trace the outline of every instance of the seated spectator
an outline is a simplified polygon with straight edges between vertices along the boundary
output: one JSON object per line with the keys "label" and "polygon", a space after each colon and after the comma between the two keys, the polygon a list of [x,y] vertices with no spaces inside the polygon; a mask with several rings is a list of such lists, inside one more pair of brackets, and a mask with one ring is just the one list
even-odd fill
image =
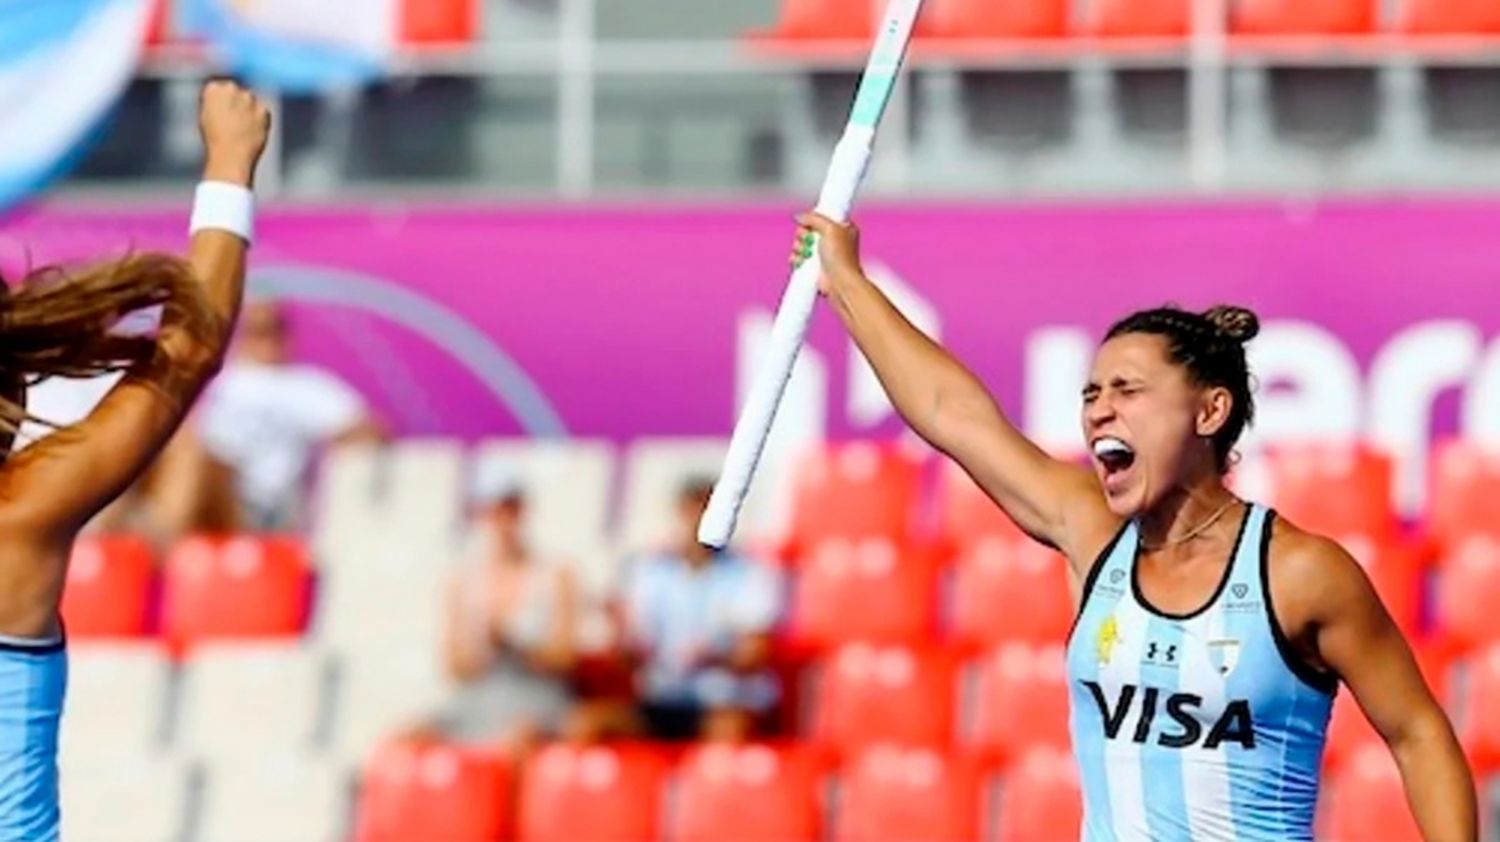
{"label": "seated spectator", "polygon": [[679,495],[679,535],[672,550],[639,562],[629,573],[624,606],[625,643],[638,664],[636,682],[643,724],[654,738],[672,740],[699,738],[733,740],[749,737],[779,699],[780,687],[769,667],[772,631],[781,611],[780,579],[771,568],[733,553],[712,551],[699,544],[695,534],[713,484],[697,480],[687,483]]}
{"label": "seated spectator", "polygon": [[357,391],[327,370],[290,361],[290,328],[286,313],[275,301],[262,300],[246,303],[233,356],[208,390],[199,409],[195,429],[207,454],[233,472],[242,528],[259,532],[301,528],[302,490],[308,469],[321,446],[378,441],[384,437],[382,427]]}
{"label": "seated spectator", "polygon": [[565,563],[535,557],[525,539],[526,500],[519,482],[501,466],[491,464],[481,471],[474,486],[478,520],[471,551],[450,581],[446,621],[444,658],[451,677],[461,684],[457,694],[435,725],[447,738],[470,742],[497,743],[522,754],[540,739],[557,736],[590,740],[594,734],[587,711],[576,708],[569,678],[576,663],[580,597],[575,575]]}

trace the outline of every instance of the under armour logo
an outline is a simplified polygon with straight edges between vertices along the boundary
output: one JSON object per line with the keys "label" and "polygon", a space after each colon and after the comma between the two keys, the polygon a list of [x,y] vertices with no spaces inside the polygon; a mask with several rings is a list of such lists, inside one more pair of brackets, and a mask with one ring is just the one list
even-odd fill
{"label": "under armour logo", "polygon": [[1244,599],[1248,593],[1248,585],[1241,583],[1233,585],[1231,589],[1233,596],[1237,599]]}
{"label": "under armour logo", "polygon": [[1116,569],[1110,572],[1110,580],[1112,584],[1118,584],[1123,579],[1124,571]]}
{"label": "under armour logo", "polygon": [[1153,641],[1148,643],[1147,655],[1146,656],[1147,660],[1155,662],[1175,663],[1177,649],[1177,645],[1169,645],[1164,648],[1160,647],[1158,643]]}

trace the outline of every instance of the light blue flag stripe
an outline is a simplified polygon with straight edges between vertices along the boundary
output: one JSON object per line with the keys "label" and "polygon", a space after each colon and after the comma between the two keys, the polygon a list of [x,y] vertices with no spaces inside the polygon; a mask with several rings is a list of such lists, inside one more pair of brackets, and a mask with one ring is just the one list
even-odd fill
{"label": "light blue flag stripe", "polygon": [[7,140],[0,144],[0,212],[28,199],[73,168],[96,139],[138,66],[149,8],[147,0],[0,0],[0,137]]}
{"label": "light blue flag stripe", "polygon": [[225,7],[227,0],[189,0],[184,9],[184,20],[193,32],[205,38],[217,48],[228,62],[230,71],[254,86],[275,89],[290,93],[309,93],[333,87],[365,84],[385,76],[387,69],[381,57],[357,50],[291,39],[245,23]]}

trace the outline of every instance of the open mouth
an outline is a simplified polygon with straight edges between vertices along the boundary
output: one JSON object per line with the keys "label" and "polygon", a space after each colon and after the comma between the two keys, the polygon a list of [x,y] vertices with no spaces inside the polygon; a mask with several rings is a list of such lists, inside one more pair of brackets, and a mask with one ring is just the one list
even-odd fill
{"label": "open mouth", "polygon": [[1116,437],[1106,436],[1097,439],[1093,442],[1092,449],[1095,457],[1104,470],[1106,477],[1128,470],[1134,463],[1136,455],[1128,443]]}

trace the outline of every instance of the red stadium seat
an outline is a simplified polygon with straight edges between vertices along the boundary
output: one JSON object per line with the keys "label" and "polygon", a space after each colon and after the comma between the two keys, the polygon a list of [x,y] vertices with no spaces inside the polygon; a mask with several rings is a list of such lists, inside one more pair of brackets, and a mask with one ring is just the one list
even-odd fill
{"label": "red stadium seat", "polygon": [[805,559],[797,577],[791,623],[791,636],[799,642],[819,648],[853,642],[888,643],[917,643],[931,638],[936,622],[936,583],[929,563],[904,552],[888,539],[870,538],[861,540],[831,539],[819,543]]}
{"label": "red stadium seat", "polygon": [[421,46],[447,44],[461,44],[471,42],[477,37],[479,26],[479,0],[402,0],[400,16],[400,37],[402,45]]}
{"label": "red stadium seat", "polygon": [[1326,804],[1321,805],[1321,838],[1336,840],[1380,840],[1384,842],[1420,842],[1422,837],[1410,813],[1399,772],[1387,748],[1381,744],[1362,748],[1331,781],[1325,789]]}
{"label": "red stadium seat", "polygon": [[1082,812],[1076,763],[1066,751],[1047,748],[1031,750],[1016,764],[1004,785],[997,810],[999,826],[996,842],[1049,842],[1079,838]]}
{"label": "red stadium seat", "polygon": [[171,10],[170,0],[151,0],[151,17],[148,25],[146,42],[148,46],[158,45],[167,42],[169,35],[169,21]]}
{"label": "red stadium seat", "polygon": [[1378,733],[1370,723],[1350,693],[1339,693],[1335,701],[1325,743],[1324,764],[1326,769],[1336,771],[1365,748],[1371,746],[1384,747],[1384,743]]}
{"label": "red stadium seat", "polygon": [[[1383,740],[1368,720],[1350,692],[1341,692],[1336,699],[1328,732],[1324,759],[1326,769],[1337,770],[1367,746],[1385,747]],[[1440,703],[1448,700],[1449,674],[1449,661],[1445,648],[1432,642],[1416,638],[1409,638],[1416,661],[1430,689]]]}
{"label": "red stadium seat", "polygon": [[770,34],[775,38],[821,40],[849,40],[868,41],[873,37],[876,17],[879,13],[874,0],[783,0],[779,23]]}
{"label": "red stadium seat", "polygon": [[1319,0],[1312,2],[1305,0],[1239,0],[1233,4],[1232,28],[1235,33],[1262,35],[1346,35],[1371,33],[1375,30],[1377,0]]}
{"label": "red stadium seat", "polygon": [[960,641],[971,646],[986,646],[1009,641],[1044,643],[1064,641],[1071,625],[1074,612],[1073,600],[1069,589],[1067,563],[1059,553],[1024,537],[1010,539],[992,538],[973,548],[957,565],[953,590],[953,625],[955,634]]}
{"label": "red stadium seat", "polygon": [[877,648],[863,643],[844,647],[824,666],[815,712],[814,734],[820,742],[846,757],[867,746],[884,743],[909,746],[945,746],[952,743],[956,670],[952,659],[944,652],[900,647]]}
{"label": "red stadium seat", "polygon": [[1068,33],[1069,6],[1066,0],[1008,0],[1002,3],[991,0],[938,0],[930,11],[937,34],[946,37],[985,39],[1015,39],[1060,37]]}
{"label": "red stadium seat", "polygon": [[185,540],[168,555],[164,587],[163,630],[170,644],[179,649],[198,641],[209,639],[297,636],[305,620],[311,578],[305,548],[294,538],[244,536],[227,539],[198,537]]}
{"label": "red stadium seat", "polygon": [[1070,745],[1067,683],[1063,645],[1058,644],[1036,647],[1016,643],[1004,646],[996,650],[977,665],[977,703],[967,741],[985,755],[1003,763],[1011,762],[1036,746],[1068,749]]}
{"label": "red stadium seat", "polygon": [[1396,537],[1382,539],[1366,534],[1336,535],[1334,539],[1360,563],[1392,617],[1404,632],[1412,634],[1419,630],[1422,595],[1422,566],[1418,549]]}
{"label": "red stadium seat", "polygon": [[1393,463],[1390,457],[1367,446],[1333,443],[1322,444],[1308,443],[1273,448],[1270,461],[1273,503],[1279,512],[1302,528],[1321,534],[1341,534],[1362,533],[1379,536],[1392,535],[1398,523],[1392,505]]}
{"label": "red stadium seat", "polygon": [[609,746],[577,747],[554,744],[532,757],[525,767],[519,798],[519,842],[653,842],[660,837],[662,826],[660,808],[669,762],[658,750],[641,746]]}
{"label": "red stadium seat", "polygon": [[720,744],[703,746],[690,752],[680,768],[669,837],[677,842],[717,842],[731,838],[739,842],[811,842],[822,838],[822,765],[812,749],[805,747],[776,747],[760,744],[740,746]]}
{"label": "red stadium seat", "polygon": [[1091,14],[1086,28],[1091,33],[1103,37],[1122,38],[1164,37],[1171,38],[1185,37],[1192,29],[1191,0],[1096,0],[1091,7]]}
{"label": "red stadium seat", "polygon": [[1010,539],[1024,536],[1021,530],[998,506],[956,463],[946,460],[943,466],[938,494],[940,538],[945,556],[952,557],[990,538]]}
{"label": "red stadium seat", "polygon": [[1440,625],[1450,643],[1460,651],[1500,639],[1500,613],[1494,609],[1500,602],[1500,536],[1474,536],[1465,540],[1444,557],[1438,583],[1438,612]]}
{"label": "red stadium seat", "polygon": [[75,545],[68,569],[61,610],[69,635],[73,637],[136,637],[148,632],[148,611],[155,571],[151,547],[145,540],[132,536],[81,537]]}
{"label": "red stadium seat", "polygon": [[[1500,535],[1500,447],[1475,442],[1452,440],[1438,446],[1434,459],[1433,478],[1427,522],[1429,529],[1441,543],[1451,545],[1467,534],[1485,532]],[[1500,5],[1496,5],[1497,15],[1500,15]]]}
{"label": "red stadium seat", "polygon": [[1453,684],[1452,677],[1454,662],[1454,651],[1442,641],[1430,637],[1408,638],[1415,658],[1434,696],[1441,701],[1447,700]]}
{"label": "red stadium seat", "polygon": [[364,768],[355,821],[355,842],[406,842],[417,839],[440,839],[449,842],[481,842],[508,837],[512,819],[510,811],[511,768],[499,754],[442,744],[423,744],[400,742],[385,746],[372,756]]}
{"label": "red stadium seat", "polygon": [[1405,0],[1404,30],[1414,34],[1435,35],[1491,35],[1500,34],[1500,5],[1490,0]]}
{"label": "red stadium seat", "polygon": [[920,461],[907,449],[896,443],[857,442],[828,446],[807,456],[799,465],[794,485],[790,548],[795,557],[826,538],[851,538],[884,537],[904,544],[909,540],[918,506],[920,486]]}
{"label": "red stadium seat", "polygon": [[906,749],[884,746],[868,750],[844,772],[835,825],[836,842],[906,842],[913,839],[928,842],[966,842],[980,838],[983,824],[983,774],[972,758],[953,756],[929,749]]}
{"label": "red stadium seat", "polygon": [[1482,773],[1500,771],[1500,642],[1468,658],[1464,665],[1463,697],[1458,707],[1462,714],[1457,724],[1460,738],[1474,765]]}

